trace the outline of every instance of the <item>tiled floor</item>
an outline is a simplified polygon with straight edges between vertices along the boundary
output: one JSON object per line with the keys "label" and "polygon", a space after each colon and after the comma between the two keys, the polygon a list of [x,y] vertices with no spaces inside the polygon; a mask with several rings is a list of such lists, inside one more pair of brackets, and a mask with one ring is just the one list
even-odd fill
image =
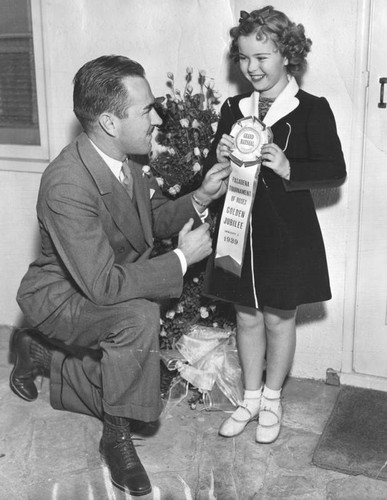
{"label": "tiled floor", "polygon": [[[224,439],[217,435],[217,428],[226,415],[221,411],[201,411],[202,404],[192,411],[185,400],[177,405],[168,405],[158,428],[154,426],[146,429],[148,435],[139,444],[138,452],[154,486],[152,494],[142,498],[146,499],[175,500],[259,500],[279,499],[387,500],[387,482],[374,480],[361,476],[350,476],[314,467],[311,463],[312,453],[336,399],[338,388],[320,382],[290,379],[284,390],[284,423],[279,439],[272,445],[259,445],[254,442],[255,425],[251,422],[243,434],[234,439]],[[112,487],[106,470],[101,464],[98,451],[101,427],[99,422],[88,417],[52,410],[49,404],[47,380],[43,385],[38,401],[26,404],[9,390],[8,379],[11,367],[8,361],[8,344],[10,328],[0,326],[0,500],[118,500],[131,498]]]}

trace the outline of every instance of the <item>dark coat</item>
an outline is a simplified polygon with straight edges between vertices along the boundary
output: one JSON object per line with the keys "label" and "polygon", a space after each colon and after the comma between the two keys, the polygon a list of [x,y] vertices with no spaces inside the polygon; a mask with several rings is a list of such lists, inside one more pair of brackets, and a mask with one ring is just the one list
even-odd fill
{"label": "dark coat", "polygon": [[[241,279],[214,266],[213,255],[209,262],[204,287],[204,295],[256,308],[266,306],[282,309],[293,309],[301,304],[323,301],[331,298],[329,279],[324,245],[311,193],[309,188],[337,186],[346,178],[346,168],[333,114],[326,99],[317,97],[299,89],[293,78],[289,84],[272,105],[263,121],[272,129],[275,143],[283,150],[290,163],[291,172],[289,181],[284,180],[267,167],[262,166],[252,213],[252,234],[248,235]],[[223,105],[217,131],[206,164],[207,169],[216,162],[216,147],[223,133],[229,134],[234,123],[244,116],[253,115],[258,108],[259,93],[254,92],[229,98]]]}

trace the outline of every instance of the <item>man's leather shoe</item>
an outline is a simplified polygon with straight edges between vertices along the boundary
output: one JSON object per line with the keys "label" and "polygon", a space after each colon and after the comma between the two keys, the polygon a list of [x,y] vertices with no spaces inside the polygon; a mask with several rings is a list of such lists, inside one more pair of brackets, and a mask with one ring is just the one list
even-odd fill
{"label": "man's leather shoe", "polygon": [[121,490],[129,493],[133,496],[141,496],[146,495],[152,491],[152,487],[147,474],[138,456],[130,434],[128,425],[127,431],[119,431],[113,439],[109,436],[103,435],[100,444],[100,452],[103,460],[109,469],[112,482],[115,486]]}
{"label": "man's leather shoe", "polygon": [[15,331],[12,339],[14,355],[15,355],[15,364],[10,376],[10,387],[14,393],[23,399],[30,402],[36,400],[38,396],[38,392],[36,387],[34,381],[39,372],[34,363],[30,353],[30,349],[32,338],[28,330],[19,329]]}

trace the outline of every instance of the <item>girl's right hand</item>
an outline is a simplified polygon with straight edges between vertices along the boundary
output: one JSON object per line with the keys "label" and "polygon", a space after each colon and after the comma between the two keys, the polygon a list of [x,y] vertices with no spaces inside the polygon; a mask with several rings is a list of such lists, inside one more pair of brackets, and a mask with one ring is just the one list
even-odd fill
{"label": "girl's right hand", "polygon": [[216,153],[217,159],[219,163],[224,163],[229,161],[229,157],[232,150],[235,148],[234,143],[234,139],[231,135],[223,134],[217,146]]}

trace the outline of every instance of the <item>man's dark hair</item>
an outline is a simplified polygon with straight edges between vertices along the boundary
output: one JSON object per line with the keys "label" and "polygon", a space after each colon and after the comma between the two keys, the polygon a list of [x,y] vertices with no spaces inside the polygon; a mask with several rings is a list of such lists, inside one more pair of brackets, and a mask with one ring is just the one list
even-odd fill
{"label": "man's dark hair", "polygon": [[128,94],[123,82],[124,77],[138,77],[145,78],[145,72],[143,67],[135,61],[123,56],[111,55],[100,57],[84,64],[78,71],[74,77],[73,106],[74,113],[86,131],[102,112],[109,112],[114,114],[120,118],[125,118],[128,105]]}

